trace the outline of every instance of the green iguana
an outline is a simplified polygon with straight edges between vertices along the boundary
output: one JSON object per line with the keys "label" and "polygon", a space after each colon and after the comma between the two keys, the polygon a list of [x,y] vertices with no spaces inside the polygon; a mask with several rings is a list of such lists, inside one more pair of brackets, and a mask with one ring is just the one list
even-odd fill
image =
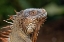
{"label": "green iguana", "polygon": [[11,24],[12,25],[9,25],[5,27],[3,27],[0,31],[0,41],[3,42],[36,42],[38,34],[39,29],[40,31],[40,27],[43,23],[44,25],[45,20],[47,17],[47,13],[45,9],[29,8],[29,9],[22,10],[19,12],[14,11],[16,12],[16,15],[11,15],[9,19],[6,20],[12,20],[12,22],[9,22],[5,20],[4,21]]}

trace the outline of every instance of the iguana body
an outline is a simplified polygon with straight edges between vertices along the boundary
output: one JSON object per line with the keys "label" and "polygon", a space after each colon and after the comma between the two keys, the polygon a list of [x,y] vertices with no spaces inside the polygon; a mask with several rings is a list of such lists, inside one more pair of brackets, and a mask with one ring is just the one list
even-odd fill
{"label": "iguana body", "polygon": [[[8,27],[11,28],[11,33],[9,35],[9,40],[10,38],[9,42],[36,42],[38,33],[39,29],[40,31],[40,26],[44,23],[47,16],[47,11],[46,13],[45,9],[41,9],[29,8],[31,9],[26,9],[19,12],[16,12],[16,15],[14,15],[10,16],[10,20],[14,21],[12,22],[14,23],[10,22],[7,23],[13,24]],[[6,22],[7,22],[7,21],[6,20]]]}

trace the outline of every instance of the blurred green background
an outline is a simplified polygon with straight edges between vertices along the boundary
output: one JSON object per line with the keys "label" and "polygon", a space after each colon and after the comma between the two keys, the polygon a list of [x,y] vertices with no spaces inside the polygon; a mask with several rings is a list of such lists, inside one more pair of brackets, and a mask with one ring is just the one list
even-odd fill
{"label": "blurred green background", "polygon": [[42,26],[38,37],[38,38],[37,42],[64,42],[64,0],[0,0],[0,27],[4,26],[8,23],[3,22],[3,20],[9,18],[8,15],[10,15],[15,14],[14,10],[20,11],[21,10],[28,8],[42,8],[46,9],[47,13],[48,13],[48,17],[46,22],[45,23],[43,27]]}

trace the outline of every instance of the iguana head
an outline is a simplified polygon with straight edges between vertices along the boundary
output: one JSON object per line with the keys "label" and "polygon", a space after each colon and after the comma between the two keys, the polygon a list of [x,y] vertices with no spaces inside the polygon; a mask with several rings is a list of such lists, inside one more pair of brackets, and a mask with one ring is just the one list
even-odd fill
{"label": "iguana head", "polygon": [[30,33],[34,31],[37,26],[38,28],[39,23],[41,25],[43,21],[43,24],[47,16],[47,13],[45,9],[41,9],[31,8],[30,9],[26,9],[22,11],[20,11],[22,17],[23,16],[24,17],[24,21],[23,22],[24,26],[27,30],[27,33]]}

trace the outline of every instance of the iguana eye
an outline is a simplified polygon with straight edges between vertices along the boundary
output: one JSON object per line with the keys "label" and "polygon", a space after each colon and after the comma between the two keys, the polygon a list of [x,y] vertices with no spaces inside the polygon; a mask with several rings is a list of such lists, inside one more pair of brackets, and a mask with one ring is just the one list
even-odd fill
{"label": "iguana eye", "polygon": [[33,16],[37,14],[37,11],[35,10],[33,10],[28,13]]}

